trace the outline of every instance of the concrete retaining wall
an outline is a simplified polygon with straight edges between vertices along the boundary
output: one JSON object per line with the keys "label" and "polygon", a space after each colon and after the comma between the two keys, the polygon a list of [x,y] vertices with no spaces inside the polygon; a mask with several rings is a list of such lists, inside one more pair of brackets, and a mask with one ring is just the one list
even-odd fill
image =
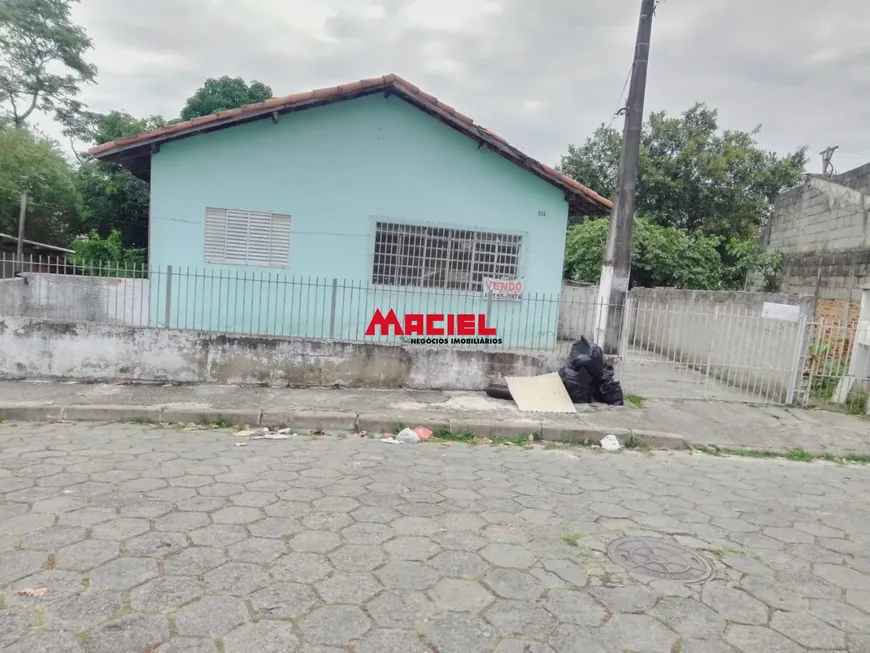
{"label": "concrete retaining wall", "polygon": [[28,317],[75,322],[96,322],[143,326],[149,325],[149,281],[145,279],[68,275],[40,273],[24,273],[24,279],[12,279],[0,281],[0,316]]}
{"label": "concrete retaining wall", "polygon": [[554,354],[525,354],[509,352],[397,346],[261,336],[233,336],[182,330],[12,318],[0,319],[0,379],[41,378],[79,380],[120,380],[264,385],[300,387],[327,386],[342,383],[353,387],[464,390],[480,390],[504,375],[534,375],[558,370],[559,357]]}
{"label": "concrete retaining wall", "polygon": [[598,286],[590,285],[580,285],[565,281],[563,284],[560,302],[558,329],[558,340],[576,340],[585,335],[590,340],[593,336],[595,312],[595,306],[598,299]]}
{"label": "concrete retaining wall", "polygon": [[643,348],[636,356],[672,362],[702,371],[745,390],[770,396],[778,392],[784,396],[797,380],[796,355],[803,355],[806,333],[800,321],[794,322],[762,317],[764,302],[796,306],[801,317],[810,322],[814,309],[813,296],[738,292],[687,291],[661,288],[653,289],[635,288],[630,293],[635,308],[628,338],[630,348]]}

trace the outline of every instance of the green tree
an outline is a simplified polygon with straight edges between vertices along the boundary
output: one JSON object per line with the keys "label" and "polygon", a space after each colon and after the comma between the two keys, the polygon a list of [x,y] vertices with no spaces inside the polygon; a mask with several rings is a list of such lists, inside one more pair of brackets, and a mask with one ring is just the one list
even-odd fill
{"label": "green tree", "polygon": [[181,119],[189,120],[226,110],[234,109],[246,105],[262,102],[273,97],[271,88],[257,81],[252,81],[249,86],[242,78],[231,78],[227,75],[218,79],[210,78],[205,81],[204,86],[199,89],[189,98],[181,112]]}
{"label": "green tree", "polygon": [[[103,238],[109,238],[116,229],[121,235],[122,245],[127,248],[147,248],[148,238],[149,199],[150,193],[148,184],[119,166],[94,160],[85,160],[76,173],[76,185],[82,200],[81,219],[85,231],[93,231]],[[93,126],[91,139],[98,144],[160,128],[166,123],[159,115],[138,119],[126,113],[115,111],[103,116],[98,116]]]}
{"label": "green tree", "polygon": [[17,235],[18,229],[20,198],[22,192],[27,191],[26,238],[60,246],[67,246],[79,228],[79,198],[74,181],[74,171],[58,150],[57,144],[51,140],[22,128],[0,125],[0,231]]}
{"label": "green tree", "polygon": [[[707,236],[699,232],[693,233],[671,227],[663,227],[643,218],[635,218],[635,228],[632,249],[632,268],[629,286],[653,287],[664,286],[686,289],[717,290],[722,287],[722,262],[718,251],[719,239],[714,236]],[[564,267],[565,279],[594,283],[598,281],[603,263],[604,251],[609,225],[609,218],[587,220],[568,229]]]}
{"label": "green tree", "polygon": [[84,59],[84,55],[93,46],[84,29],[70,21],[70,7],[75,0],[0,0],[0,101],[3,111],[17,128],[23,126],[34,111],[55,112],[56,118],[66,126],[84,109],[75,99],[81,84],[95,81],[97,69]]}
{"label": "green tree", "polygon": [[[799,183],[807,162],[806,147],[781,157],[759,147],[756,140],[760,127],[748,131],[719,131],[717,111],[697,103],[679,117],[669,117],[663,112],[651,114],[644,125],[640,155],[636,213],[660,225],[701,231],[720,237],[722,245],[734,236],[745,239],[754,237],[769,216],[776,196],[785,189]],[[617,130],[601,125],[583,146],[570,146],[559,167],[562,172],[611,198],[615,192],[621,137]]]}

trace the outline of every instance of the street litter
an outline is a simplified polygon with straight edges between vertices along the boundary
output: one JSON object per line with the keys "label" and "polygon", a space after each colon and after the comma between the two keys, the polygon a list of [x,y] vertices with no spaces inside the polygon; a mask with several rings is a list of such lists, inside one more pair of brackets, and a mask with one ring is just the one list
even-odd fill
{"label": "street litter", "polygon": [[421,440],[430,440],[433,434],[431,430],[423,426],[416,426],[413,430]]}
{"label": "street litter", "polygon": [[606,451],[611,452],[615,452],[621,450],[621,446],[618,440],[615,435],[610,434],[604,437],[601,441],[601,447]]}
{"label": "street litter", "polygon": [[256,435],[260,435],[271,432],[266,426],[262,428],[246,428],[236,432],[236,437],[251,437]]}
{"label": "street litter", "polygon": [[[624,407],[624,397],[620,382],[614,378],[615,373],[613,367],[606,363],[602,349],[597,345],[588,341],[584,336],[572,345],[567,361],[558,369],[558,374],[573,404],[591,403],[595,402]],[[506,383],[491,383],[485,391],[488,396],[499,399],[516,401]]]}
{"label": "street litter", "polygon": [[47,588],[40,588],[36,589],[30,588],[25,588],[19,591],[19,595],[29,597],[37,598],[41,598],[47,593]]}
{"label": "street litter", "polygon": [[382,438],[381,442],[383,442],[389,444],[404,444],[404,442],[396,439],[391,436],[383,438]]}
{"label": "street litter", "polygon": [[254,440],[266,439],[267,440],[280,440],[291,439],[298,436],[296,433],[288,433],[278,431],[280,432],[273,433],[271,432],[258,436],[251,438]]}
{"label": "street litter", "polygon": [[414,430],[409,429],[405,428],[396,436],[396,440],[405,443],[409,443],[414,444],[419,443],[421,439]]}
{"label": "street litter", "polygon": [[355,434],[354,433],[353,438],[357,439],[361,439],[369,437],[366,431],[361,431]]}
{"label": "street litter", "polygon": [[325,430],[321,429],[315,429],[311,431],[312,436],[313,435],[325,435],[327,434]]}
{"label": "street litter", "polygon": [[237,447],[241,447],[248,446],[247,442],[237,442],[233,444]]}

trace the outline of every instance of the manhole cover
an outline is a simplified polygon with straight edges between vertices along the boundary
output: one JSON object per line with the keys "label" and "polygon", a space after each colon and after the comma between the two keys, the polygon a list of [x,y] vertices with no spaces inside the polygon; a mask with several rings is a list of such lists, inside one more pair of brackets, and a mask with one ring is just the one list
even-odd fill
{"label": "manhole cover", "polygon": [[637,574],[684,583],[695,583],[705,581],[713,575],[714,570],[709,561],[693,550],[662,540],[651,538],[622,538],[614,541],[608,546],[607,554],[611,561]]}

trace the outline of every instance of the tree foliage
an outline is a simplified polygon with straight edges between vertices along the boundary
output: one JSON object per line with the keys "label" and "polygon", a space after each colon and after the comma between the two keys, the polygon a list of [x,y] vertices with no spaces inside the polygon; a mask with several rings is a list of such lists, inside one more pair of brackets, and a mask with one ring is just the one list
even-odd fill
{"label": "tree foliage", "polygon": [[82,236],[73,241],[72,248],[75,252],[70,261],[75,265],[83,268],[91,274],[99,276],[144,277],[147,258],[145,249],[134,249],[126,248],[123,244],[121,234],[118,230],[112,230],[108,237],[103,240],[96,231],[92,231],[86,236]]}
{"label": "tree foliage", "polygon": [[[679,117],[668,117],[664,112],[652,113],[643,128],[637,192],[636,213],[659,225],[694,230],[721,237],[723,243],[732,237],[747,238],[754,236],[770,214],[776,195],[799,182],[807,162],[806,147],[781,157],[759,147],[755,139],[761,127],[748,131],[719,131],[717,111],[699,103],[687,110]],[[561,171],[607,197],[615,193],[621,137],[616,130],[603,125],[581,146],[570,146],[560,165]]]}
{"label": "tree foliage", "polygon": [[16,127],[22,127],[34,111],[55,112],[56,118],[66,126],[74,122],[84,106],[75,99],[81,84],[95,81],[97,69],[85,60],[84,55],[93,46],[84,29],[70,21],[70,6],[79,0],[0,0],[0,100],[4,112]]}
{"label": "tree foliage", "polygon": [[242,78],[231,78],[227,75],[217,79],[213,78],[207,79],[202,87],[195,92],[187,101],[181,112],[181,119],[186,120],[208,115],[221,111],[234,109],[246,105],[262,102],[273,97],[271,88],[257,81],[252,81],[249,86]]}
{"label": "tree foliage", "polygon": [[[700,231],[691,231],[658,225],[648,219],[637,217],[634,222],[634,237],[632,247],[632,268],[629,282],[631,287],[671,287],[700,290],[744,289],[749,283],[761,285],[766,291],[775,287],[782,263],[780,253],[767,253],[753,240],[731,239],[725,247],[732,263],[723,265],[720,237],[707,235]],[[585,221],[568,229],[564,266],[564,278],[575,281],[597,283],[601,272],[609,224],[608,217]]]}
{"label": "tree foliage", "polygon": [[31,240],[54,244],[67,245],[79,227],[79,198],[74,182],[74,171],[58,150],[56,143],[24,128],[4,127],[0,124],[0,231],[17,235],[21,192],[28,191],[26,237]]}
{"label": "tree foliage", "polygon": [[[81,219],[86,231],[92,231],[104,238],[109,238],[114,231],[120,232],[123,246],[130,248],[146,248],[148,243],[149,185],[120,166],[89,159],[82,164],[76,174],[76,186],[81,197]],[[165,126],[165,121],[159,116],[138,119],[126,113],[114,111],[98,118],[93,127],[92,140],[99,145],[119,138],[129,137]]]}
{"label": "tree foliage", "polygon": [[[721,287],[721,260],[717,249],[718,239],[698,233],[694,234],[671,227],[662,227],[642,218],[635,218],[634,237],[632,248],[632,269],[629,286],[655,287],[665,286],[693,289],[715,290]],[[597,282],[601,272],[609,223],[607,218],[586,221],[569,229],[566,243],[565,278],[576,281]]]}

